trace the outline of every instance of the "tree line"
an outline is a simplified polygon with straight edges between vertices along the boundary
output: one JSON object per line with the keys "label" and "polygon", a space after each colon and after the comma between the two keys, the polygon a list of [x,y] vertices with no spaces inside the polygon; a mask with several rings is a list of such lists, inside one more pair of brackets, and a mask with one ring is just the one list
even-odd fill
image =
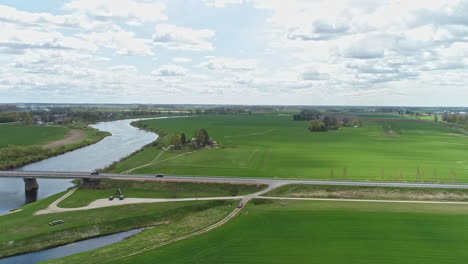
{"label": "tree line", "polygon": [[335,116],[329,116],[327,115],[321,120],[318,119],[311,122],[311,127],[310,125],[309,130],[312,132],[324,132],[330,130],[336,130],[340,128],[341,127],[361,127],[362,125],[362,121],[358,119],[355,119],[351,121],[348,117],[344,117],[340,122]]}
{"label": "tree line", "polygon": [[209,146],[213,146],[217,143],[209,136],[207,129],[203,128],[195,131],[193,139],[187,139],[185,133],[179,133],[173,134],[170,138],[169,143],[172,149],[177,150],[182,150],[187,148],[198,149],[203,148]]}

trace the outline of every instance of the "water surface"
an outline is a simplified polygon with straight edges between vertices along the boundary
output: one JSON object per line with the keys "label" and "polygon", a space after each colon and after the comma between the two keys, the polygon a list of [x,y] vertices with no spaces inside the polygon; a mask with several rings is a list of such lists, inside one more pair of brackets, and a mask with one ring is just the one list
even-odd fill
{"label": "water surface", "polygon": [[[102,131],[110,132],[112,135],[105,138],[98,143],[38,162],[30,164],[18,169],[25,171],[65,171],[90,172],[96,169],[103,168],[117,161],[138,150],[145,145],[157,139],[158,136],[154,133],[139,129],[130,125],[130,123],[140,119],[129,119],[115,121],[96,123],[93,127]],[[22,179],[10,179],[0,178],[0,215],[5,214],[10,210],[21,206],[25,204],[24,183]],[[47,197],[65,190],[73,185],[70,180],[50,179],[38,179],[39,186],[38,199]]]}
{"label": "water surface", "polygon": [[11,257],[0,259],[0,264],[31,264],[38,263],[44,261],[63,257],[94,249],[100,248],[105,246],[119,242],[130,236],[138,233],[142,231],[142,229],[137,229],[128,231],[114,234],[91,239],[81,241],[74,243],[45,250],[29,253]]}

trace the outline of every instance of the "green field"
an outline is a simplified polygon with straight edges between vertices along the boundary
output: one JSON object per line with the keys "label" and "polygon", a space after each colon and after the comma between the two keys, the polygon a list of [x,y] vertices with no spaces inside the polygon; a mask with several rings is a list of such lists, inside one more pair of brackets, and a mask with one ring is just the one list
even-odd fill
{"label": "green field", "polygon": [[[80,240],[143,227],[157,227],[143,232],[142,237],[148,234],[158,243],[172,237],[188,233],[218,221],[232,211],[234,201],[195,201],[171,203],[139,204],[110,207],[82,211],[78,211],[40,215],[32,215],[38,210],[46,208],[50,203],[58,198],[62,193],[24,206],[22,211],[11,214],[0,216],[1,229],[0,242],[0,257],[31,251],[35,251],[51,247],[70,243]],[[59,219],[64,220],[64,224],[49,227],[48,223]],[[153,235],[159,232],[165,232],[162,237]]]}
{"label": "green field", "polygon": [[[16,125],[4,125],[0,126],[0,169],[4,170],[17,168],[33,162],[35,162],[95,143],[111,134],[97,130],[81,123],[76,123],[67,127],[63,126],[38,126]],[[51,148],[45,148],[41,145],[65,138],[71,128],[83,130],[86,134],[86,137],[77,142]]]}
{"label": "green field", "polygon": [[69,130],[65,127],[51,126],[38,126],[16,125],[2,125],[0,128],[0,148],[9,146],[10,145],[23,146],[42,145],[52,141],[59,140],[65,137]]}
{"label": "green field", "polygon": [[182,241],[157,250],[114,261],[103,263],[169,263],[173,264],[192,263],[214,264],[253,263],[290,264],[329,263],[410,263],[464,263],[468,257],[468,229],[466,225],[468,218],[468,205],[442,205],[344,202],[276,201],[270,204],[260,201],[259,205],[249,204],[240,217],[217,229],[192,239]]}
{"label": "green field", "polygon": [[468,182],[468,137],[457,130],[448,127],[443,124],[404,119],[400,121],[383,119],[365,122],[362,128],[342,128],[337,131],[311,133],[307,130],[309,121],[294,121],[288,116],[266,115],[217,115],[170,119],[148,120],[142,122],[152,128],[166,131],[170,134],[161,138],[160,142],[166,143],[171,133],[185,133],[190,136],[197,129],[206,128],[210,134],[219,144],[218,149],[208,149],[181,156],[181,152],[165,152],[159,155],[162,150],[150,147],[130,158],[111,167],[111,171],[120,172],[152,162],[149,166],[134,170],[132,173],[150,174],[157,173],[188,175],[200,175],[254,177],[338,179],[421,181],[441,181]]}
{"label": "green field", "polygon": [[250,185],[232,184],[210,183],[173,182],[157,181],[130,181],[103,179],[100,184],[92,189],[87,188],[82,186],[70,196],[64,200],[58,205],[61,207],[69,207],[71,208],[85,206],[98,199],[105,199],[110,196],[114,196],[118,187],[126,197],[137,198],[184,198],[207,197],[221,197],[241,195],[252,193],[260,191],[266,187],[266,185]]}
{"label": "green field", "polygon": [[443,188],[399,187],[386,187],[352,186],[324,185],[292,184],[281,186],[261,196],[276,197],[314,198],[352,199],[390,200],[406,200],[415,201],[419,200],[428,201],[468,201],[468,189]]}

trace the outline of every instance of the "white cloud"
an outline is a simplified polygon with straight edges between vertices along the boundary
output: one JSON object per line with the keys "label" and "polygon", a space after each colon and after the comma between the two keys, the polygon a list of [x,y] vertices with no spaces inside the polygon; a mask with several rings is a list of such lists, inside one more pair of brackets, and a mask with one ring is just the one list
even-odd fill
{"label": "white cloud", "polygon": [[192,61],[192,59],[191,58],[177,57],[176,58],[172,58],[172,61],[178,63],[188,63]]}
{"label": "white cloud", "polygon": [[138,71],[136,67],[133,65],[117,65],[110,67],[110,70],[114,72],[135,73]]}
{"label": "white cloud", "polygon": [[79,34],[80,37],[90,42],[102,47],[114,49],[117,55],[138,55],[143,56],[147,55],[151,56],[154,55],[151,44],[152,44],[151,40],[144,39],[135,37],[135,33],[126,31],[118,28],[112,30],[103,32],[97,32],[86,34]]}
{"label": "white cloud", "polygon": [[158,24],[155,28],[156,32],[154,33],[152,38],[155,44],[167,48],[171,50],[191,50],[196,51],[213,50],[214,48],[210,40],[215,36],[215,31],[211,30],[197,30],[189,28],[168,24]]}
{"label": "white cloud", "polygon": [[221,7],[225,7],[226,5],[233,4],[241,4],[245,1],[243,0],[203,0],[204,3],[208,6]]}
{"label": "white cloud", "polygon": [[187,73],[187,69],[184,68],[180,66],[174,65],[165,65],[153,71],[152,74],[156,76],[185,76]]}
{"label": "white cloud", "polygon": [[130,25],[141,25],[148,22],[154,22],[163,20],[167,20],[167,16],[163,12],[165,9],[165,5],[160,3],[143,2],[131,0],[73,0],[64,6],[68,10],[82,14],[83,14],[94,20],[103,21],[116,21],[124,19]]}
{"label": "white cloud", "polygon": [[222,57],[208,57],[206,61],[201,63],[200,66],[207,69],[211,70],[224,71],[252,71],[256,69],[257,64],[256,60],[252,59],[238,59]]}
{"label": "white cloud", "polygon": [[88,42],[76,37],[71,37],[65,36],[61,33],[54,31],[41,31],[30,29],[22,29],[10,24],[2,24],[2,32],[0,35],[0,48],[3,48],[3,52],[12,53],[20,53],[27,49],[72,49],[81,50],[94,51],[98,48],[92,43]]}

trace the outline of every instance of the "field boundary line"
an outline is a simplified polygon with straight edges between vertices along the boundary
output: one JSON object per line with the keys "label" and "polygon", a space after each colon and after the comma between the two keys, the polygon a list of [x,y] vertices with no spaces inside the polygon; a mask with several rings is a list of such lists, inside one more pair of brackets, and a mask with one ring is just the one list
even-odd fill
{"label": "field boundary line", "polygon": [[156,164],[160,163],[177,158],[183,156],[187,155],[201,151],[202,150],[195,150],[197,151],[193,151],[181,154],[170,158],[158,161],[154,161],[138,166],[125,171],[120,174],[127,174],[131,173],[136,170],[139,169]]}
{"label": "field boundary line", "polygon": [[408,203],[431,204],[453,204],[468,205],[468,202],[445,201],[426,201],[420,200],[422,201],[400,200],[383,200],[361,199],[353,199],[331,198],[323,198],[289,197],[278,197],[263,196],[259,196],[254,198],[280,200],[292,200],[315,201],[332,201],[355,202],[367,202],[390,203]]}

